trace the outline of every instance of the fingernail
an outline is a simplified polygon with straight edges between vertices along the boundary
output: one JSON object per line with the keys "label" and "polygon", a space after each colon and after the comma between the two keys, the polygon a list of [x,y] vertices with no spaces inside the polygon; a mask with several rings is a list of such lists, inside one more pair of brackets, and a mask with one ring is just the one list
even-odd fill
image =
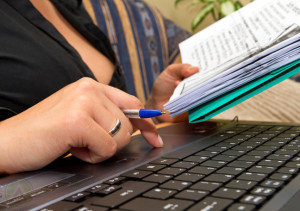
{"label": "fingernail", "polygon": [[157,147],[163,147],[164,144],[162,139],[160,135],[158,135],[159,146]]}

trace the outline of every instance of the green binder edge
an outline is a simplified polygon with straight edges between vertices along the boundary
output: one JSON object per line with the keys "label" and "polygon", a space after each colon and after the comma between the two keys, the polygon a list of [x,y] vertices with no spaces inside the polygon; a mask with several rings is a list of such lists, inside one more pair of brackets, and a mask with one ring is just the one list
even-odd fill
{"label": "green binder edge", "polygon": [[267,74],[259,78],[249,82],[233,90],[207,102],[197,106],[189,111],[189,122],[192,123],[201,122],[207,120],[228,109],[238,104],[271,87],[294,75],[300,71],[300,58],[282,67],[278,68]]}

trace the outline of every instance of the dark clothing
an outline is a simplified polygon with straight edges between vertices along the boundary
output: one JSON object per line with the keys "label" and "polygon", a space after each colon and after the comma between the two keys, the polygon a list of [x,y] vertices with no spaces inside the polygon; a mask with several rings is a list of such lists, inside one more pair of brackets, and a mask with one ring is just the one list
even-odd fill
{"label": "dark clothing", "polygon": [[[5,0],[0,2],[0,90],[0,121],[12,115],[22,112],[65,86],[83,77],[90,77],[96,80],[93,74],[76,51],[64,38],[34,7],[28,0]],[[107,38],[101,30],[93,24],[92,20],[82,6],[81,1],[73,0],[52,0],[52,2],[64,17],[98,50],[109,59],[116,66],[110,85],[111,85],[126,91],[125,78]]]}

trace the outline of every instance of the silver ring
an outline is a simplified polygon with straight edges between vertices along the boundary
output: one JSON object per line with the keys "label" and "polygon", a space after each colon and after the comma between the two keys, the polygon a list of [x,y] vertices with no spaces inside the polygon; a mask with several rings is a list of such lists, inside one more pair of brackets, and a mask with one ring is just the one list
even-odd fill
{"label": "silver ring", "polygon": [[119,131],[121,127],[121,123],[119,119],[117,119],[117,121],[114,127],[108,132],[112,138],[118,131]]}

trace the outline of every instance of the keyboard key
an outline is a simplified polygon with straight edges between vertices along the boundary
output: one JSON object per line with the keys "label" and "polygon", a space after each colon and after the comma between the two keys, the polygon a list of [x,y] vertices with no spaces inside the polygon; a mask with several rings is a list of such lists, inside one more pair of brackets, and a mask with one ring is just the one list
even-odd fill
{"label": "keyboard key", "polygon": [[260,141],[251,141],[249,140],[247,141],[239,144],[242,146],[249,146],[256,147],[262,144],[264,142]]}
{"label": "keyboard key", "polygon": [[277,180],[286,181],[290,179],[292,175],[289,174],[276,173],[272,174],[269,178],[275,180]]}
{"label": "keyboard key", "polygon": [[96,185],[84,191],[88,192],[93,193],[99,192],[98,191],[108,187],[110,185],[104,184],[99,184],[97,185]]}
{"label": "keyboard key", "polygon": [[219,146],[213,146],[211,147],[210,147],[206,149],[207,151],[218,152],[222,152],[228,149],[228,147],[222,146],[217,147]]}
{"label": "keyboard key", "polygon": [[274,126],[269,130],[280,131],[282,132],[289,129],[291,127],[287,126]]}
{"label": "keyboard key", "polygon": [[170,165],[178,161],[178,159],[164,158],[160,158],[155,160],[150,162],[151,163],[155,164]]}
{"label": "keyboard key", "polygon": [[290,159],[292,156],[290,155],[285,155],[273,154],[269,156],[268,155],[267,159],[272,160],[286,161]]}
{"label": "keyboard key", "polygon": [[66,201],[74,202],[78,202],[84,200],[86,196],[87,198],[87,196],[91,194],[87,192],[80,192],[78,193],[77,193],[64,199]]}
{"label": "keyboard key", "polygon": [[159,188],[155,188],[153,189],[148,192],[142,195],[150,198],[162,199],[166,199],[177,193],[177,191],[175,190],[165,189]]}
{"label": "keyboard key", "polygon": [[300,157],[296,156],[298,157],[294,157],[292,160],[292,161],[299,162],[300,161]]}
{"label": "keyboard key", "polygon": [[206,156],[190,156],[186,158],[185,157],[184,161],[193,162],[201,163],[207,160],[208,159],[210,158]]}
{"label": "keyboard key", "polygon": [[276,190],[277,189],[265,187],[258,186],[260,187],[255,187],[251,192],[252,194],[264,196],[270,196],[274,194]]}
{"label": "keyboard key", "polygon": [[190,189],[187,189],[182,191],[176,195],[175,194],[175,198],[191,200],[198,201],[205,197],[209,192],[207,191],[194,190]]}
{"label": "keyboard key", "polygon": [[140,167],[137,168],[138,170],[149,171],[155,172],[160,170],[166,167],[166,165],[152,164],[147,164],[145,165],[144,165]]}
{"label": "keyboard key", "polygon": [[264,143],[270,138],[261,137],[255,136],[257,137],[251,138],[246,142],[243,143],[257,143],[259,145]]}
{"label": "keyboard key", "polygon": [[228,144],[232,147],[237,145],[241,143],[243,141],[231,140],[227,140],[222,143]]}
{"label": "keyboard key", "polygon": [[157,183],[161,183],[159,184],[163,183],[168,180],[173,178],[173,176],[169,175],[155,174],[153,174],[145,178],[143,178],[143,181],[153,182]]}
{"label": "keyboard key", "polygon": [[261,204],[265,201],[266,197],[262,196],[252,195],[253,194],[249,194],[245,196],[241,199],[242,204],[243,203],[247,203],[255,205],[259,205]]}
{"label": "keyboard key", "polygon": [[158,174],[163,174],[176,176],[180,174],[186,170],[187,169],[180,168],[176,168],[168,167],[166,168],[165,168],[159,171]]}
{"label": "keyboard key", "polygon": [[123,181],[124,179],[125,181],[125,177],[117,177],[110,179],[104,182],[105,184],[114,185],[115,185]]}
{"label": "keyboard key", "polygon": [[241,180],[234,180],[230,181],[227,185],[226,183],[226,187],[231,188],[241,189],[248,190],[252,189],[257,183],[258,182],[253,181]]}
{"label": "keyboard key", "polygon": [[201,166],[197,166],[193,168],[188,171],[190,173],[194,173],[199,174],[208,175],[215,171],[216,169],[217,168],[207,167]]}
{"label": "keyboard key", "polygon": [[153,183],[142,182],[138,181],[129,181],[122,184],[123,188],[107,196],[103,197],[97,197],[91,198],[90,203],[93,205],[100,206],[104,206],[108,207],[113,208],[131,199],[132,199],[140,194],[145,192],[157,185]]}
{"label": "keyboard key", "polygon": [[279,135],[278,134],[277,139],[283,140],[283,139],[287,141],[289,141],[295,137],[296,135],[297,137],[297,134],[293,134],[283,133]]}
{"label": "keyboard key", "polygon": [[300,147],[300,144],[299,143],[295,143],[291,142],[290,144],[284,146],[283,149],[291,150],[296,149],[298,149],[299,151]]}
{"label": "keyboard key", "polygon": [[46,211],[66,211],[73,210],[80,207],[82,205],[77,203],[66,201],[60,201],[58,202],[53,204],[41,209],[41,210]]}
{"label": "keyboard key", "polygon": [[180,191],[186,188],[192,184],[192,183],[184,181],[181,181],[171,180],[169,181],[168,181],[165,183],[161,185],[160,184],[160,188],[171,189]]}
{"label": "keyboard key", "polygon": [[286,144],[286,142],[284,141],[281,140],[283,139],[277,139],[275,138],[270,141],[263,144],[263,146],[275,146],[280,147]]}
{"label": "keyboard key", "polygon": [[264,157],[265,156],[257,155],[245,155],[239,158],[238,159],[238,160],[242,161],[253,162],[251,163],[256,162],[262,160]]}
{"label": "keyboard key", "polygon": [[284,183],[283,181],[276,180],[266,179],[268,180],[264,180],[260,185],[266,187],[274,188],[278,188],[282,186]]}
{"label": "keyboard key", "polygon": [[213,145],[216,147],[226,147],[227,149],[232,147],[232,144],[224,142],[220,142],[220,143]]}
{"label": "keyboard key", "polygon": [[189,209],[191,211],[208,210],[212,211],[217,210],[223,210],[230,205],[233,201],[234,200],[224,199],[217,198],[211,197],[207,197],[198,203],[194,206]]}
{"label": "keyboard key", "polygon": [[224,155],[239,156],[243,155],[247,152],[245,151],[239,150],[241,151],[233,150],[228,150],[222,153]]}
{"label": "keyboard key", "polygon": [[212,158],[212,160],[226,161],[229,162],[237,158],[237,156],[225,155],[218,155]]}
{"label": "keyboard key", "polygon": [[195,162],[180,161],[180,162],[175,163],[171,165],[171,167],[180,168],[189,169],[199,164]]}
{"label": "keyboard key", "polygon": [[216,151],[201,151],[195,154],[197,156],[212,157],[218,154],[220,154]]}
{"label": "keyboard key", "polygon": [[277,167],[282,166],[285,162],[286,161],[278,160],[274,160],[267,159],[260,161],[258,164],[258,165],[265,166]]}
{"label": "keyboard key", "polygon": [[246,172],[242,174],[236,179],[243,180],[255,181],[257,182],[261,181],[267,177],[267,174],[256,173]]}
{"label": "keyboard key", "polygon": [[196,182],[203,178],[205,176],[201,174],[186,173],[184,173],[174,178],[176,180],[191,182],[195,183]]}
{"label": "keyboard key", "polygon": [[250,211],[255,210],[255,207],[257,206],[253,205],[240,203],[236,203],[234,204],[228,208],[228,211]]}
{"label": "keyboard key", "polygon": [[244,171],[245,170],[244,168],[230,167],[224,167],[222,168],[215,173],[224,174],[226,174],[237,175]]}
{"label": "keyboard key", "polygon": [[231,138],[224,141],[226,143],[233,143],[238,144],[247,140],[248,139],[250,138],[248,137],[246,137],[242,135],[238,135],[236,136],[235,136]]}
{"label": "keyboard key", "polygon": [[213,193],[212,196],[223,198],[226,198],[235,200],[239,198],[244,194],[247,192],[245,190],[237,189],[226,188],[222,188],[218,190]]}
{"label": "keyboard key", "polygon": [[285,166],[291,168],[300,168],[300,162],[294,162],[292,161],[287,163],[286,162]]}
{"label": "keyboard key", "polygon": [[265,134],[259,134],[256,136],[254,137],[257,138],[259,140],[264,141],[264,142],[274,137],[275,136],[277,135],[273,133],[269,133],[271,134],[263,133]]}
{"label": "keyboard key", "polygon": [[296,168],[282,167],[276,172],[281,173],[294,174],[298,172],[298,169]]}
{"label": "keyboard key", "polygon": [[97,195],[101,195],[101,196],[110,194],[122,188],[119,186],[113,185],[111,186],[110,186],[96,192]]}
{"label": "keyboard key", "polygon": [[241,151],[246,151],[247,152],[253,149],[254,147],[250,145],[238,145],[236,146],[231,148],[232,150]]}
{"label": "keyboard key", "polygon": [[163,200],[156,199],[142,198],[137,198],[120,207],[121,209],[137,211],[142,211],[140,210],[147,211],[159,210],[172,211],[180,211],[184,210],[188,207],[194,203],[191,201],[177,199]]}
{"label": "keyboard key", "polygon": [[280,149],[274,152],[275,154],[284,155],[289,155],[293,156],[298,153],[298,150],[294,150],[290,149],[291,150],[284,149]]}
{"label": "keyboard key", "polygon": [[275,171],[276,169],[275,167],[269,166],[261,166],[258,165],[254,166],[249,169],[248,168],[248,172],[259,173],[269,174]]}
{"label": "keyboard key", "polygon": [[206,161],[201,164],[201,166],[205,166],[210,167],[219,168],[225,165],[227,162],[222,161],[210,160],[208,161]]}
{"label": "keyboard key", "polygon": [[260,146],[255,149],[255,151],[265,151],[272,152],[278,149],[280,147],[278,146],[267,146],[263,144],[263,145]]}
{"label": "keyboard key", "polygon": [[230,180],[234,178],[234,175],[224,174],[212,174],[204,178],[205,181],[218,182],[224,183],[229,181]]}
{"label": "keyboard key", "polygon": [[234,161],[228,164],[228,166],[232,167],[243,168],[248,168],[254,164],[255,163],[251,161],[247,161],[237,160],[238,161]]}
{"label": "keyboard key", "polygon": [[137,179],[141,179],[151,174],[151,172],[149,171],[138,170],[136,169],[137,170],[132,170],[127,172],[123,174],[122,173],[122,177],[127,177]]}
{"label": "keyboard key", "polygon": [[75,210],[76,211],[108,211],[108,208],[97,206],[87,205],[85,205]]}
{"label": "keyboard key", "polygon": [[264,156],[262,157],[270,155],[272,152],[273,151],[266,151],[258,150],[255,150],[248,152],[247,155],[254,156]]}
{"label": "keyboard key", "polygon": [[213,191],[222,185],[221,183],[212,182],[202,181],[200,182],[199,182],[195,184],[190,187],[192,189],[207,191],[213,192],[211,191]]}

